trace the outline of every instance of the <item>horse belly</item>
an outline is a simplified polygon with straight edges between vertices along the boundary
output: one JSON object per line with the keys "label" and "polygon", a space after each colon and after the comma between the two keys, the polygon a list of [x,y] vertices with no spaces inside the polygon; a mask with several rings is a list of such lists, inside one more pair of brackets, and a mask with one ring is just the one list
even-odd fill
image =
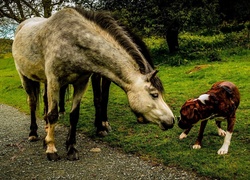
{"label": "horse belly", "polygon": [[34,80],[32,81],[46,82],[46,77],[43,64],[38,62],[31,62],[31,61],[26,59],[26,58],[19,59],[14,57],[16,66],[16,68],[20,74],[21,74],[29,79]]}
{"label": "horse belly", "polygon": [[42,55],[40,51],[38,51],[39,48],[37,47],[35,43],[31,44],[25,44],[24,40],[22,38],[16,37],[16,39],[14,40],[12,52],[17,70],[21,74],[32,80],[37,81],[46,82],[46,78],[44,70],[44,61],[42,57]]}

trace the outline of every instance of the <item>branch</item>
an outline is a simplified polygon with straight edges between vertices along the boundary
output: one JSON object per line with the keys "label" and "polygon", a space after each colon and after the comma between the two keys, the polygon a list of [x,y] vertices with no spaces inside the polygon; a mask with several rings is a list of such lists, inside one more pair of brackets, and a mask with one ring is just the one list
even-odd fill
{"label": "branch", "polygon": [[[16,15],[12,9],[9,5],[9,4],[8,0],[4,0],[5,3],[4,4],[0,9],[1,18],[2,17],[6,17],[14,20],[18,22],[19,24],[23,19],[17,16]],[[3,8],[4,7],[8,10],[4,10]]]}
{"label": "branch", "polygon": [[29,3],[25,0],[21,0],[21,2],[23,2],[26,6],[32,10],[32,13],[33,11],[35,15],[39,17],[41,16],[39,12],[40,11],[38,11],[34,8],[32,4]]}
{"label": "branch", "polygon": [[57,5],[61,5],[64,1],[65,0],[59,0],[59,2],[52,3],[51,5],[53,6]]}

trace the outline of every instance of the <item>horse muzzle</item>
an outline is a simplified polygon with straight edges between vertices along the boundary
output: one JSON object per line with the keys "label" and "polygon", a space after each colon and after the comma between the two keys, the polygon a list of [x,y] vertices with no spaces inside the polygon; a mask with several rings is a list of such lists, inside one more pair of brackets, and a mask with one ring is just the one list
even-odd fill
{"label": "horse muzzle", "polygon": [[171,129],[173,128],[175,123],[175,119],[173,118],[171,123],[168,123],[164,121],[162,123],[161,121],[159,125],[162,130],[166,130]]}

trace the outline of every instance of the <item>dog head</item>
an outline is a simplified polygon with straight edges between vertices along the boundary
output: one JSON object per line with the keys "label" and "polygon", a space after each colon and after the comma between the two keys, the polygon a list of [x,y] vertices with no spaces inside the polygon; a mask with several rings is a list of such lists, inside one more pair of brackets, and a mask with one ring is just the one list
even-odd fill
{"label": "dog head", "polygon": [[199,110],[200,106],[198,100],[196,99],[191,99],[187,101],[186,101],[184,105],[181,107],[180,114],[181,115],[178,120],[178,126],[182,129],[186,129],[190,128],[200,120],[200,115]]}

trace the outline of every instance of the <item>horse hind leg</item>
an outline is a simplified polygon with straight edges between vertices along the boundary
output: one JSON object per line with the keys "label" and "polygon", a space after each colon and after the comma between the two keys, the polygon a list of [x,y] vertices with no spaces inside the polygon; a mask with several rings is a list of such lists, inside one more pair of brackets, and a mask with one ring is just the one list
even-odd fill
{"label": "horse hind leg", "polygon": [[35,81],[33,81],[24,76],[22,76],[22,83],[25,90],[28,95],[28,100],[30,111],[31,122],[30,127],[30,131],[28,140],[30,141],[34,141],[38,140],[38,136],[37,131],[38,127],[36,121],[36,111],[38,106],[39,100],[40,87],[40,83]]}
{"label": "horse hind leg", "polygon": [[65,113],[65,98],[66,92],[69,86],[67,85],[65,85],[60,88],[59,105],[59,117],[62,117]]}

